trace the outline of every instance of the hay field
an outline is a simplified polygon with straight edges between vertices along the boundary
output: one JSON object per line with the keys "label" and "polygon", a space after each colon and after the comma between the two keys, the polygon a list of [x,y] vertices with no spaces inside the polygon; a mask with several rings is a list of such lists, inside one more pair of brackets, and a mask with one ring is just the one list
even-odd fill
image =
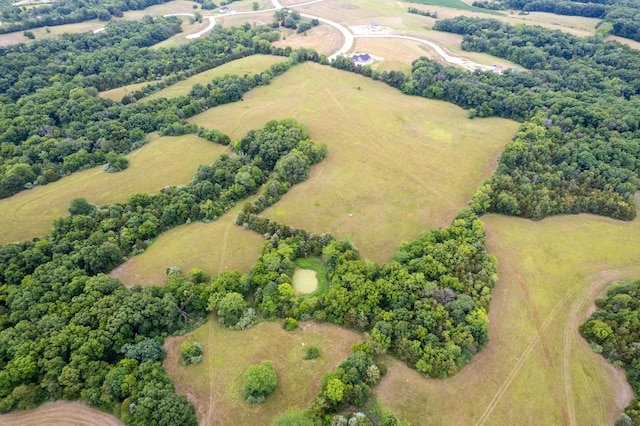
{"label": "hay field", "polygon": [[132,257],[109,274],[113,277],[120,279],[126,286],[156,284],[163,284],[166,279],[166,267],[178,266],[184,274],[197,267],[212,275],[228,270],[238,270],[246,273],[258,259],[264,240],[262,236],[234,225],[233,221],[244,203],[241,202],[215,222],[207,223],[197,222],[176,227],[158,236],[152,245],[142,254]]}
{"label": "hay field", "polygon": [[389,374],[378,388],[379,396],[386,405],[404,418],[417,424],[542,424],[597,425],[611,424],[631,399],[632,393],[622,370],[616,370],[599,355],[595,354],[577,331],[588,315],[596,297],[603,295],[612,280],[640,278],[640,221],[625,222],[589,215],[553,217],[538,222],[490,214],[482,219],[486,225],[489,251],[499,259],[499,277],[490,308],[490,343],[455,377],[444,380],[427,380],[397,361],[389,361]]}
{"label": "hay field", "polygon": [[22,240],[44,235],[49,232],[52,220],[61,216],[66,216],[70,201],[74,198],[83,197],[92,203],[100,205],[116,202],[124,202],[131,195],[138,192],[153,193],[168,185],[186,184],[192,179],[199,164],[212,163],[221,153],[226,152],[227,148],[207,141],[194,135],[188,135],[177,137],[162,137],[152,141],[128,155],[130,163],[126,170],[116,173],[106,173],[101,166],[75,173],[63,178],[56,182],[21,192],[9,198],[0,200],[0,244]]}
{"label": "hay field", "polygon": [[293,117],[307,126],[312,139],[328,143],[329,157],[312,169],[309,180],[291,189],[280,202],[265,211],[264,215],[274,220],[317,233],[330,232],[339,238],[349,237],[359,248],[363,257],[385,262],[404,240],[414,239],[428,227],[448,225],[459,209],[464,207],[482,181],[491,174],[497,157],[518,127],[516,122],[495,118],[469,121],[466,111],[448,103],[407,96],[384,84],[361,76],[306,62],[295,67],[273,81],[269,86],[258,88],[246,94],[243,102],[219,106],[189,120],[203,126],[217,128],[235,138],[243,136],[249,129],[261,127],[267,120]]}
{"label": "hay field", "polygon": [[610,35],[605,38],[606,41],[616,41],[620,43],[625,44],[634,49],[639,50],[640,50],[640,42],[633,40],[617,36],[611,35]]}
{"label": "hay field", "polygon": [[87,406],[81,402],[73,402],[60,400],[55,402],[47,402],[34,409],[23,411],[18,411],[7,414],[0,415],[0,424],[4,426],[58,426],[62,425],[85,426],[125,426],[122,422],[113,416],[93,408]]}
{"label": "hay field", "polygon": [[282,34],[281,39],[273,43],[274,46],[283,48],[289,46],[295,49],[302,47],[314,49],[320,54],[330,55],[339,49],[344,42],[343,37],[338,30],[331,26],[325,24],[322,24],[309,30],[306,35],[302,34],[298,34],[293,30],[286,30],[282,28],[280,30]]}
{"label": "hay field", "polygon": [[[280,322],[263,322],[248,330],[235,331],[222,328],[211,316],[208,322],[193,332],[180,337],[170,337],[164,342],[168,355],[163,364],[173,379],[178,393],[185,394],[196,407],[198,417],[201,425],[268,425],[273,417],[294,406],[304,409],[311,405],[314,397],[320,390],[320,379],[325,372],[332,370],[351,353],[350,347],[362,338],[357,333],[328,324],[300,323],[301,327],[289,332],[283,330]],[[278,379],[278,388],[261,404],[248,404],[241,395],[242,375],[248,366],[267,359],[272,360]],[[179,347],[184,340],[201,342],[205,348],[202,363],[185,367],[179,364]],[[314,360],[303,360],[305,349],[310,344],[318,346],[324,355]]]}

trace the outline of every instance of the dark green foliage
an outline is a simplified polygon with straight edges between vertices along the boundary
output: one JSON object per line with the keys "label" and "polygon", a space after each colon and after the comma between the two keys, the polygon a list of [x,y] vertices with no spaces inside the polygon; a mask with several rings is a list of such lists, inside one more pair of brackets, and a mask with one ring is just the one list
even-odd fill
{"label": "dark green foliage", "polygon": [[276,373],[270,360],[265,360],[259,364],[249,366],[243,375],[243,393],[246,400],[251,403],[261,403],[265,401],[266,397],[272,393],[277,388],[277,378]]}
{"label": "dark green foliage", "polygon": [[181,356],[181,361],[182,365],[197,364],[202,360],[204,350],[203,349],[203,345],[199,342],[194,342],[186,341],[181,344],[180,352]]}
{"label": "dark green foliage", "polygon": [[307,360],[315,359],[320,357],[321,355],[321,351],[318,347],[314,345],[311,345],[306,348],[304,359]]}
{"label": "dark green foliage", "polygon": [[123,345],[120,351],[125,358],[134,359],[140,362],[151,361],[162,361],[167,354],[159,340],[146,338],[134,344],[130,344],[130,343]]}
{"label": "dark green foliage", "polygon": [[127,168],[129,164],[128,159],[121,155],[119,155],[114,152],[110,152],[106,154],[105,158],[107,162],[104,167],[104,170],[111,173],[121,171]]}
{"label": "dark green foliage", "polygon": [[[640,360],[640,281],[629,283],[617,283],[612,286],[605,298],[597,299],[596,304],[597,309],[580,328],[581,334],[590,344],[595,351],[602,354],[605,358],[616,366],[625,368],[627,372],[627,379],[631,385],[636,395],[634,399],[625,411],[632,424],[637,425],[640,420]],[[623,416],[618,420],[624,425],[627,419]]]}

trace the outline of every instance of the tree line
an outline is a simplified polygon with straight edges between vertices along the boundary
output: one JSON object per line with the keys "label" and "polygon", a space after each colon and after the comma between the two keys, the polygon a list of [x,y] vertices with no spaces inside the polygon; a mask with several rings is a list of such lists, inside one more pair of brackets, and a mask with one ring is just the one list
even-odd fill
{"label": "tree line", "polygon": [[568,0],[475,0],[472,5],[477,7],[492,10],[500,10],[513,9],[520,10],[524,13],[531,12],[547,12],[561,15],[591,17],[603,20],[598,23],[598,27],[605,35],[610,34],[635,40],[640,42],[640,0],[592,0],[588,1]]}

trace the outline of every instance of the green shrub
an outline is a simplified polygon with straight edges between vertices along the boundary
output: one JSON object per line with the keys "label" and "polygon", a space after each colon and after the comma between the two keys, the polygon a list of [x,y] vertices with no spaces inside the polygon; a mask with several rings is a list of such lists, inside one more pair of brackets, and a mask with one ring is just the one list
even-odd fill
{"label": "green shrub", "polygon": [[310,345],[306,350],[305,356],[304,359],[307,360],[315,359],[320,357],[321,356],[321,352],[319,348],[314,345]]}
{"label": "green shrub", "polygon": [[289,317],[284,320],[283,327],[286,331],[290,331],[298,327],[298,323],[296,319]]}
{"label": "green shrub", "polygon": [[277,377],[271,360],[266,360],[257,365],[252,365],[248,367],[243,376],[243,391],[245,399],[251,403],[261,403],[265,401],[266,397],[276,389],[277,385]]}
{"label": "green shrub", "polygon": [[181,345],[181,359],[182,365],[195,364],[201,362],[203,355],[203,345],[199,342],[183,342]]}

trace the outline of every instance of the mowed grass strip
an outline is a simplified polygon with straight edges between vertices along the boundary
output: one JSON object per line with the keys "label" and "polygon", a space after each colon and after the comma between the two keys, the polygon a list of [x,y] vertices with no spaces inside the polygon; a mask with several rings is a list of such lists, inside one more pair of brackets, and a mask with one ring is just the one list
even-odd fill
{"label": "mowed grass strip", "polygon": [[94,408],[90,408],[81,402],[60,401],[53,402],[47,402],[34,409],[23,411],[18,411],[7,414],[0,415],[0,423],[4,426],[56,426],[63,425],[86,426],[125,426],[122,422],[113,416]]}
{"label": "mowed grass strip", "polygon": [[308,181],[294,187],[275,205],[263,213],[271,219],[316,233],[329,232],[339,238],[350,238],[360,250],[363,257],[386,262],[403,240],[414,239],[428,227],[448,225],[459,209],[464,207],[480,184],[491,174],[497,157],[519,126],[515,122],[497,118],[469,120],[465,110],[448,103],[406,96],[385,84],[357,75],[306,62],[295,67],[266,86],[247,93],[243,102],[219,106],[189,120],[207,127],[219,128],[233,138],[239,138],[249,130],[261,127],[268,120],[292,117],[308,126],[311,137],[328,145],[328,158],[312,168]]}
{"label": "mowed grass strip", "polygon": [[[177,392],[185,394],[196,407],[200,425],[268,425],[273,417],[293,406],[305,409],[311,405],[314,397],[320,390],[320,381],[323,374],[332,370],[351,353],[350,347],[362,338],[357,333],[328,324],[300,323],[301,327],[287,333],[279,322],[263,322],[248,330],[235,331],[222,328],[213,317],[208,322],[193,332],[180,337],[173,337],[166,340],[165,345],[168,354],[164,364],[175,383]],[[278,378],[278,388],[261,404],[250,404],[244,400],[242,393],[242,376],[247,366],[271,359]],[[198,341],[204,345],[204,355],[201,363],[184,367],[180,365],[180,344],[185,341]],[[322,357],[312,360],[303,360],[308,345],[318,346],[322,353]]]}
{"label": "mowed grass strip", "polygon": [[82,196],[92,203],[102,205],[117,202],[124,202],[131,195],[138,192],[154,193],[169,185],[186,184],[190,182],[200,164],[211,163],[222,153],[227,151],[226,147],[214,144],[194,135],[186,135],[178,137],[162,137],[152,141],[128,155],[130,163],[126,170],[116,173],[106,173],[101,166],[75,173],[63,178],[56,182],[19,193],[9,198],[0,200],[0,244],[28,239],[47,234],[51,228],[51,221],[58,217],[68,215],[68,207],[71,200]]}
{"label": "mowed grass strip", "polygon": [[640,221],[624,222],[587,215],[554,217],[538,222],[495,215],[484,217],[490,253],[498,257],[499,275],[490,308],[490,343],[457,376],[444,380],[427,380],[400,362],[390,361],[388,375],[377,389],[383,403],[414,424],[599,424],[611,424],[633,395],[622,370],[616,370],[590,348],[577,331],[586,318],[595,298],[603,294],[613,280],[639,279],[640,275]]}
{"label": "mowed grass strip", "polygon": [[495,15],[503,15],[503,12],[480,8],[471,5],[464,2],[460,0],[411,0],[412,3],[435,6],[439,6],[451,8],[456,9],[467,10],[481,13],[485,13]]}
{"label": "mowed grass strip", "polygon": [[262,236],[234,225],[233,221],[244,203],[240,203],[216,221],[208,223],[197,222],[176,227],[160,235],[145,252],[130,259],[110,273],[112,277],[120,279],[126,286],[157,284],[164,284],[166,277],[166,269],[171,266],[178,266],[185,275],[193,268],[198,268],[212,275],[216,275],[221,272],[235,270],[247,272],[258,259],[264,240]]}

